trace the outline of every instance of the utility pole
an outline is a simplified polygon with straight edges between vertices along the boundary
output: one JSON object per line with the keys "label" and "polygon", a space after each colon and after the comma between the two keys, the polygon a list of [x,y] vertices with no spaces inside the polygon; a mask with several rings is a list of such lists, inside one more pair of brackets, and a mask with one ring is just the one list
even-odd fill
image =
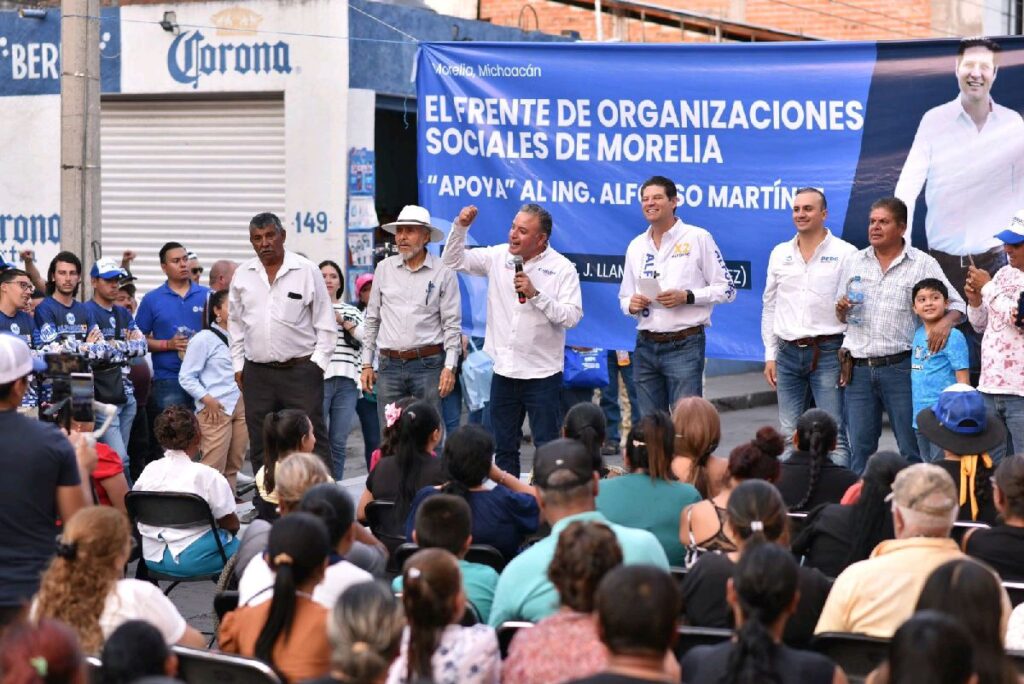
{"label": "utility pole", "polygon": [[80,290],[84,299],[87,295],[89,270],[94,259],[92,245],[100,242],[101,199],[100,194],[100,88],[99,31],[100,0],[61,0],[61,248],[79,255],[83,263],[83,286]]}

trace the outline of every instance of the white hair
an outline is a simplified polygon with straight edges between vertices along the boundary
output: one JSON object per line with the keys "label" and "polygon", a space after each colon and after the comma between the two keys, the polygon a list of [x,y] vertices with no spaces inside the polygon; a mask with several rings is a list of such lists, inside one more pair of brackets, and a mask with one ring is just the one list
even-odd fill
{"label": "white hair", "polygon": [[959,506],[954,505],[947,515],[936,515],[919,511],[899,505],[896,501],[892,501],[892,512],[894,517],[898,511],[904,525],[900,538],[919,537],[948,537],[959,512]]}

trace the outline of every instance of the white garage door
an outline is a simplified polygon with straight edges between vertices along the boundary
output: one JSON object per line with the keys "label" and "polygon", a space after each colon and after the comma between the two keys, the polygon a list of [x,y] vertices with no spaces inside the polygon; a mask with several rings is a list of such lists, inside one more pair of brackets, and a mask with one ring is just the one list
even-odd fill
{"label": "white garage door", "polygon": [[285,148],[283,100],[115,100],[102,101],[101,153],[102,173],[102,244],[104,256],[119,258],[124,249],[131,249],[139,255],[132,267],[141,295],[166,280],[159,266],[158,251],[166,241],[176,241],[198,254],[205,269],[201,282],[206,285],[210,264],[221,257],[239,262],[252,257],[247,228],[250,217],[262,211],[273,211],[285,221]]}

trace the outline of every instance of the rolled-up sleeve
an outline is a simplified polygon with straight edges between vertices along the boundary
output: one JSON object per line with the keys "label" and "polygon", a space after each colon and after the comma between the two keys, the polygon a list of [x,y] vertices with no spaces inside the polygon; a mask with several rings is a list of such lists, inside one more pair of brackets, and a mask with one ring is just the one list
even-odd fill
{"label": "rolled-up sleeve", "polygon": [[583,317],[582,298],[578,274],[574,267],[568,266],[561,275],[556,292],[549,294],[540,291],[529,301],[546,316],[548,320],[555,324],[567,329],[575,327]]}

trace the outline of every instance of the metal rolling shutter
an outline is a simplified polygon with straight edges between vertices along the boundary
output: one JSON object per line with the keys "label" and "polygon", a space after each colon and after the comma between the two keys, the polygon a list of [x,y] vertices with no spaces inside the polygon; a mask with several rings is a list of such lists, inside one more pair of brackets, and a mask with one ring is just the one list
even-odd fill
{"label": "metal rolling shutter", "polygon": [[210,264],[222,257],[240,262],[254,256],[248,241],[247,224],[253,215],[264,210],[277,213],[285,222],[285,134],[283,100],[256,99],[252,100],[103,100],[102,104],[101,145],[102,181],[102,254],[119,259],[123,250],[132,249],[139,255],[133,265],[141,295],[166,280],[159,266],[158,251],[165,242],[174,240],[197,253],[205,269],[201,282],[206,285]]}

